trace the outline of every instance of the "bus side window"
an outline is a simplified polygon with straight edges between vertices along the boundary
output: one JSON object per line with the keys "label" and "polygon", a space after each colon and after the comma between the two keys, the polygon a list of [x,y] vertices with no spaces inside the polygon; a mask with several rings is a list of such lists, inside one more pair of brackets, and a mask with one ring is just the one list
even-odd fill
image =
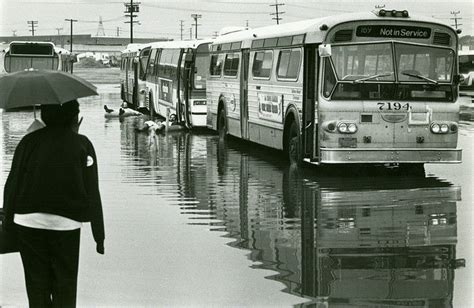
{"label": "bus side window", "polygon": [[230,53],[226,55],[224,65],[224,76],[233,77],[237,76],[238,69],[239,65],[239,54],[237,53]]}
{"label": "bus side window", "polygon": [[299,69],[301,62],[301,53],[300,49],[293,49],[289,50],[281,50],[279,56],[278,64],[277,69],[277,77],[284,79],[291,79],[296,81],[298,77]]}
{"label": "bus side window", "polygon": [[254,77],[259,78],[264,78],[268,79],[270,77],[273,60],[273,52],[268,50],[266,51],[259,51],[255,52],[253,64],[252,69],[252,73]]}
{"label": "bus side window", "polygon": [[150,56],[148,60],[146,71],[147,71],[147,75],[153,75],[154,67],[155,58],[157,53],[157,51],[156,49],[152,49],[151,53],[150,51]]}
{"label": "bus side window", "polygon": [[216,54],[215,54],[211,56],[210,65],[210,75],[216,77],[221,75],[222,67],[222,55]]}

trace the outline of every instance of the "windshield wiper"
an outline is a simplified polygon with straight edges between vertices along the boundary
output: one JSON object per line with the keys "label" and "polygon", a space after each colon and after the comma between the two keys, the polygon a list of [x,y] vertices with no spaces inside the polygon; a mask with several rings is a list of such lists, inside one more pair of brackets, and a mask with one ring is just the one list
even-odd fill
{"label": "windshield wiper", "polygon": [[402,72],[401,74],[408,76],[413,77],[424,80],[437,85],[438,83],[438,81],[432,79],[421,75],[420,74],[416,74],[412,73]]}
{"label": "windshield wiper", "polygon": [[386,77],[392,75],[392,73],[385,73],[381,74],[378,74],[369,76],[354,80],[353,83],[360,83],[364,81],[373,79],[381,77]]}

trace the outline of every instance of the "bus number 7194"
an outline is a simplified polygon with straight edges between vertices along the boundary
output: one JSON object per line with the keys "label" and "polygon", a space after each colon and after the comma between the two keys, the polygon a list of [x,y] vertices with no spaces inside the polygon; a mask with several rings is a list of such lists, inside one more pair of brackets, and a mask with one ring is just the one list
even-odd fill
{"label": "bus number 7194", "polygon": [[410,108],[410,107],[409,103],[404,103],[404,104],[397,102],[391,103],[393,102],[378,102],[377,105],[379,110],[407,110],[407,112]]}

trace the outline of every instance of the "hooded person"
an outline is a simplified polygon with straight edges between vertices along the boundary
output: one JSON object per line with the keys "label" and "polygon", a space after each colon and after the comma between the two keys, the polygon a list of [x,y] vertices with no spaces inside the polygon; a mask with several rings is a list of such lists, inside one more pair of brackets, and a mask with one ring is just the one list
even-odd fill
{"label": "hooded person", "polygon": [[5,231],[16,233],[20,253],[24,269],[26,288],[30,307],[75,307],[76,303],[80,232],[83,223],[90,222],[97,252],[104,255],[104,227],[102,207],[98,182],[97,159],[93,145],[87,137],[77,132],[81,121],[78,121],[79,103],[74,100],[60,105],[42,105],[41,110],[41,117],[46,126],[23,137],[15,151],[10,172],[4,190]]}

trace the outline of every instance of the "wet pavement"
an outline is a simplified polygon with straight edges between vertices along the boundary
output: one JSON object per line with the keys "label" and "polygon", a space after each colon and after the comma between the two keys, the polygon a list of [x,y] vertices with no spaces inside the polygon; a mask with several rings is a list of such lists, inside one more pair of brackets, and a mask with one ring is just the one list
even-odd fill
{"label": "wet pavement", "polygon": [[[212,132],[176,131],[154,137],[138,130],[147,117],[104,118],[102,106],[116,107],[120,104],[119,89],[113,85],[99,85],[100,97],[81,100],[81,112],[84,117],[81,130],[95,145],[99,161],[100,182],[106,222],[106,255],[96,254],[89,225],[82,229],[78,298],[78,306],[233,306],[398,307],[471,307],[474,303],[472,295],[473,279],[472,261],[474,254],[472,242],[473,221],[472,192],[474,124],[467,121],[461,122],[459,145],[464,149],[462,165],[427,165],[425,177],[406,177],[384,168],[353,169],[305,167],[300,169],[290,168],[278,153],[234,140],[222,144]],[[32,111],[1,112],[0,139],[2,158],[0,166],[0,182],[3,187],[15,147],[33,118]],[[0,306],[24,306],[27,302],[20,258],[15,254],[1,256]]]}

